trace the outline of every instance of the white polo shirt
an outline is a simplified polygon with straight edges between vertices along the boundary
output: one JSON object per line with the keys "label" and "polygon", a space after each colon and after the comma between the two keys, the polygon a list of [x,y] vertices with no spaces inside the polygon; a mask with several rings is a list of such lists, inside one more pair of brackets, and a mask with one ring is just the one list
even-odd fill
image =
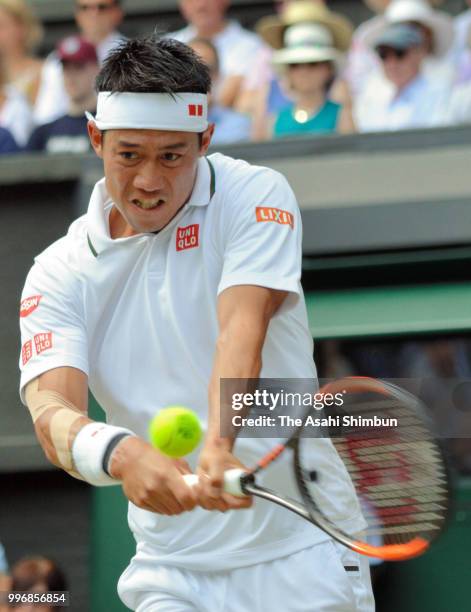
{"label": "white polo shirt", "polygon": [[[231,285],[252,284],[291,292],[270,323],[263,349],[262,378],[313,378],[316,374],[312,356],[313,348],[300,281],[301,257],[301,223],[297,202],[286,180],[280,173],[217,154],[199,160],[196,182],[190,200],[162,232],[110,239],[108,217],[113,205],[106,191],[104,180],[98,182],[93,192],[88,213],[71,224],[68,234],[37,257],[22,294],[21,325],[22,336],[21,391],[26,383],[51,368],[73,366],[87,373],[91,390],[107,415],[107,422],[127,427],[147,439],[147,425],[158,410],[170,404],[184,404],[195,410],[206,424],[208,388],[218,330],[216,311],[218,295]],[[243,566],[287,555],[326,538],[324,534],[296,516],[267,502],[257,500],[253,509],[222,514],[198,509],[177,517],[166,517],[129,505],[129,522],[141,550],[160,563],[196,569],[219,570]],[[358,531],[363,524],[342,463],[328,440],[315,441],[319,467],[326,466],[325,496],[335,518],[349,531]],[[235,455],[250,466],[274,443],[269,440],[241,438],[236,441]],[[267,471],[264,483],[279,490],[290,480],[288,457]],[[194,453],[189,462],[194,466],[198,455]]]}

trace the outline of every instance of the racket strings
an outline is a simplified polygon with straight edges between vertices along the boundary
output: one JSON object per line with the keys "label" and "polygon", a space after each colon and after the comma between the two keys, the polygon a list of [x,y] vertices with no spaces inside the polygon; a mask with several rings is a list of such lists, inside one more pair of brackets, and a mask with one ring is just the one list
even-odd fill
{"label": "racket strings", "polygon": [[[348,472],[359,497],[364,517],[368,525],[366,532],[368,537],[380,537],[383,544],[404,543],[418,535],[432,539],[435,532],[440,530],[448,509],[448,493],[446,485],[446,476],[440,451],[432,439],[426,439],[427,431],[420,424],[414,427],[414,433],[403,427],[371,437],[371,432],[351,432],[348,437],[332,440]],[[414,423],[415,419],[410,417],[407,423]],[[419,439],[410,439],[418,435]]]}
{"label": "racket strings", "polygon": [[[346,424],[340,430],[336,427],[330,428],[331,440],[349,476],[356,493],[367,526],[365,530],[365,542],[377,547],[386,545],[407,544],[419,538],[431,542],[443,528],[449,510],[449,497],[448,480],[442,451],[433,436],[430,422],[419,400],[399,388],[385,384],[383,388],[390,392],[391,396],[371,391],[353,394],[339,412],[341,421],[347,415]],[[311,512],[323,511],[322,474],[318,482],[309,483],[307,475],[310,471],[301,449],[300,454],[304,474],[302,486],[305,500],[312,500]]]}

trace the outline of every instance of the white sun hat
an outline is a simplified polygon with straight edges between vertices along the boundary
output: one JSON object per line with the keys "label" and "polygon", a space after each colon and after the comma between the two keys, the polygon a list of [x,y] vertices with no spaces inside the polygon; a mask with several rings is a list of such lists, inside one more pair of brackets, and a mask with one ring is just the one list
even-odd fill
{"label": "white sun hat", "polygon": [[376,24],[371,28],[366,38],[367,44],[374,46],[376,41],[386,27],[394,23],[412,22],[416,22],[429,28],[433,34],[433,47],[432,52],[435,56],[440,57],[444,56],[452,44],[454,35],[453,20],[449,15],[441,11],[436,10],[425,0],[392,0],[388,6],[384,14],[376,19]]}
{"label": "white sun hat", "polygon": [[342,55],[335,48],[332,35],[328,28],[316,23],[300,23],[289,27],[285,30],[284,37],[284,48],[274,52],[273,57],[273,64],[280,66],[291,64],[324,62],[329,61],[338,63]]}

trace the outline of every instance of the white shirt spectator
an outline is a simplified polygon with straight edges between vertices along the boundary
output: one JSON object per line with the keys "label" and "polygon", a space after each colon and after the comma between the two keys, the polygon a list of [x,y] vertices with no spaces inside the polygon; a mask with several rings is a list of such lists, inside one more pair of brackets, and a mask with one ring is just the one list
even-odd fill
{"label": "white shirt spectator", "polygon": [[449,53],[450,59],[455,62],[459,61],[462,52],[468,49],[470,45],[468,41],[469,39],[471,24],[471,9],[469,9],[457,16],[454,20],[454,38],[453,45]]}
{"label": "white shirt spectator", "polygon": [[377,39],[385,28],[393,24],[406,24],[410,22],[420,24],[432,32],[433,48],[423,63],[421,72],[430,80],[451,86],[456,78],[456,67],[450,56],[450,50],[453,39],[453,22],[450,16],[443,12],[434,10],[426,0],[392,0],[388,5],[384,13],[376,16],[360,25],[354,35],[349,56],[345,75],[354,94],[359,96],[367,85],[371,75],[381,72],[381,66],[374,53],[374,47]]}
{"label": "white shirt spectator", "polygon": [[453,89],[451,93],[446,115],[447,123],[451,125],[466,124],[471,124],[471,83],[469,80],[468,82],[458,85]]}
{"label": "white shirt spectator", "polygon": [[8,129],[13,136],[20,148],[25,146],[33,128],[33,118],[31,110],[26,98],[12,86],[5,86],[3,92],[6,98],[3,104],[0,108],[0,126]]}
{"label": "white shirt spectator", "polygon": [[[242,76],[246,76],[251,72],[253,65],[253,60],[255,56],[264,44],[258,35],[245,29],[237,21],[229,21],[225,29],[217,35],[213,37],[211,41],[217,49],[220,62],[220,73],[223,78],[235,75]],[[167,35],[169,38],[173,38],[182,42],[187,43],[198,35],[195,26],[189,25],[182,29]]]}
{"label": "white shirt spectator", "polygon": [[354,114],[357,127],[360,132],[383,131],[431,127],[446,124],[446,106],[449,96],[449,88],[445,85],[435,83],[423,75],[418,76],[398,93],[393,84],[387,81],[383,76],[377,75],[370,79],[362,94],[357,97],[354,107]]}
{"label": "white shirt spectator", "polygon": [[[68,112],[68,98],[64,88],[62,69],[61,64],[57,57],[56,53],[52,51],[46,59],[43,68],[41,83],[33,113],[34,121],[36,125],[42,125],[54,121]],[[123,35],[116,31],[111,34],[95,47],[100,64],[102,64],[109,52],[125,39]]]}
{"label": "white shirt spectator", "polygon": [[[373,31],[377,30],[381,17],[376,16],[360,25],[354,34],[350,51],[347,60],[347,64],[344,75],[350,86],[353,95],[360,95],[368,84],[370,78],[381,78],[382,69],[375,53],[370,45]],[[456,77],[456,67],[448,54],[445,58],[430,55],[423,61],[423,74],[432,81],[440,82],[451,87]]]}

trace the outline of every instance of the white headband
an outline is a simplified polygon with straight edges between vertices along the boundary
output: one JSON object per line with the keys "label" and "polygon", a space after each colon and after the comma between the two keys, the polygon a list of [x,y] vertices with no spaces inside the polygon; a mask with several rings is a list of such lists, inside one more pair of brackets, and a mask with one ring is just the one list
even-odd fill
{"label": "white headband", "polygon": [[207,113],[207,95],[196,93],[179,93],[171,95],[166,93],[100,92],[98,95],[96,116],[86,113],[87,118],[95,123],[99,130],[120,129],[147,129],[192,132],[203,132],[208,128]]}

